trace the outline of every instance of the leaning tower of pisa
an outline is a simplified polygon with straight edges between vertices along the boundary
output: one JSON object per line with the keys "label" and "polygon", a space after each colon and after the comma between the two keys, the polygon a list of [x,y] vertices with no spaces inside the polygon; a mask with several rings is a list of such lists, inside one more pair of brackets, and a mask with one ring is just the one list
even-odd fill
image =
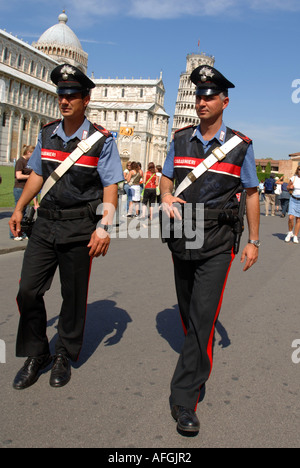
{"label": "leaning tower of pisa", "polygon": [[215,58],[204,53],[193,53],[187,55],[186,62],[186,70],[180,74],[180,78],[177,98],[176,103],[172,129],[172,138],[175,131],[186,126],[198,124],[199,120],[196,114],[195,107],[195,86],[189,79],[191,72],[200,65],[205,65],[214,66]]}

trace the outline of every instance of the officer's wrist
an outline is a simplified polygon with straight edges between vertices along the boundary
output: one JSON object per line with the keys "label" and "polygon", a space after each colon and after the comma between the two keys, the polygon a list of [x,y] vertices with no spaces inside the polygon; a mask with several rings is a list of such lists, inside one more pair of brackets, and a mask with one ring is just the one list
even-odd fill
{"label": "officer's wrist", "polygon": [[161,195],[161,199],[165,198],[167,196],[172,196],[172,193],[168,192],[165,192],[165,193]]}
{"label": "officer's wrist", "polygon": [[111,225],[106,224],[98,223],[97,227],[102,229],[109,234],[112,232],[113,226]]}
{"label": "officer's wrist", "polygon": [[260,247],[261,243],[259,240],[253,240],[249,239],[248,242],[249,243],[253,245],[258,248]]}

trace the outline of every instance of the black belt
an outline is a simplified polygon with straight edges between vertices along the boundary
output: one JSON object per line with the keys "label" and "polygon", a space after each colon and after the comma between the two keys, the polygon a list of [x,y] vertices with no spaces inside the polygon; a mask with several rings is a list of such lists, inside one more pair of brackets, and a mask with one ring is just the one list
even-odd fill
{"label": "black belt", "polygon": [[215,209],[204,209],[204,219],[209,220],[219,220],[220,215],[224,215],[233,216],[237,215],[238,211],[237,209],[229,209],[225,210]]}
{"label": "black belt", "polygon": [[238,210],[237,208],[229,209],[221,209],[205,208],[204,211],[204,219],[207,220],[220,220],[220,215],[231,217],[229,216],[235,216],[238,214]]}
{"label": "black belt", "polygon": [[51,220],[69,220],[80,219],[91,216],[90,215],[90,210],[87,206],[82,208],[73,209],[59,210],[53,210],[42,208],[38,208],[37,213],[38,216],[44,218]]}
{"label": "black belt", "polygon": [[296,197],[292,195],[291,195],[293,199],[298,200],[300,200],[300,198]]}

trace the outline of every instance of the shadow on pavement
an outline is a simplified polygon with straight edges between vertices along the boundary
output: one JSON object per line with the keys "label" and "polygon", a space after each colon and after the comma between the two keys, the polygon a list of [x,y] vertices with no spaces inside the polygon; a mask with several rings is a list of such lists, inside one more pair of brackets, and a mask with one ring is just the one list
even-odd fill
{"label": "shadow on pavement", "polygon": [[[123,309],[116,307],[116,302],[109,300],[100,300],[88,305],[87,309],[85,330],[83,346],[80,355],[78,362],[71,364],[75,368],[80,368],[94,353],[104,339],[104,346],[112,346],[120,342],[128,325],[132,320],[128,313]],[[56,317],[48,321],[48,326],[53,326],[58,320],[58,315]],[[56,336],[51,339],[50,346],[51,352],[53,352],[56,340]]]}

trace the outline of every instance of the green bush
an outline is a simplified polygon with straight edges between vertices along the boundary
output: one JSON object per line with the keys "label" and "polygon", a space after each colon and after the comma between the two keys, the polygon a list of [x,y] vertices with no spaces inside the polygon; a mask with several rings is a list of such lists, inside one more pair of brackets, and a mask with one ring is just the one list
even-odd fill
{"label": "green bush", "polygon": [[[263,181],[263,182],[268,178],[269,178],[272,172],[263,172],[257,171],[257,176],[259,181]],[[277,175],[275,176],[280,178],[284,175],[282,174],[276,174]]]}

